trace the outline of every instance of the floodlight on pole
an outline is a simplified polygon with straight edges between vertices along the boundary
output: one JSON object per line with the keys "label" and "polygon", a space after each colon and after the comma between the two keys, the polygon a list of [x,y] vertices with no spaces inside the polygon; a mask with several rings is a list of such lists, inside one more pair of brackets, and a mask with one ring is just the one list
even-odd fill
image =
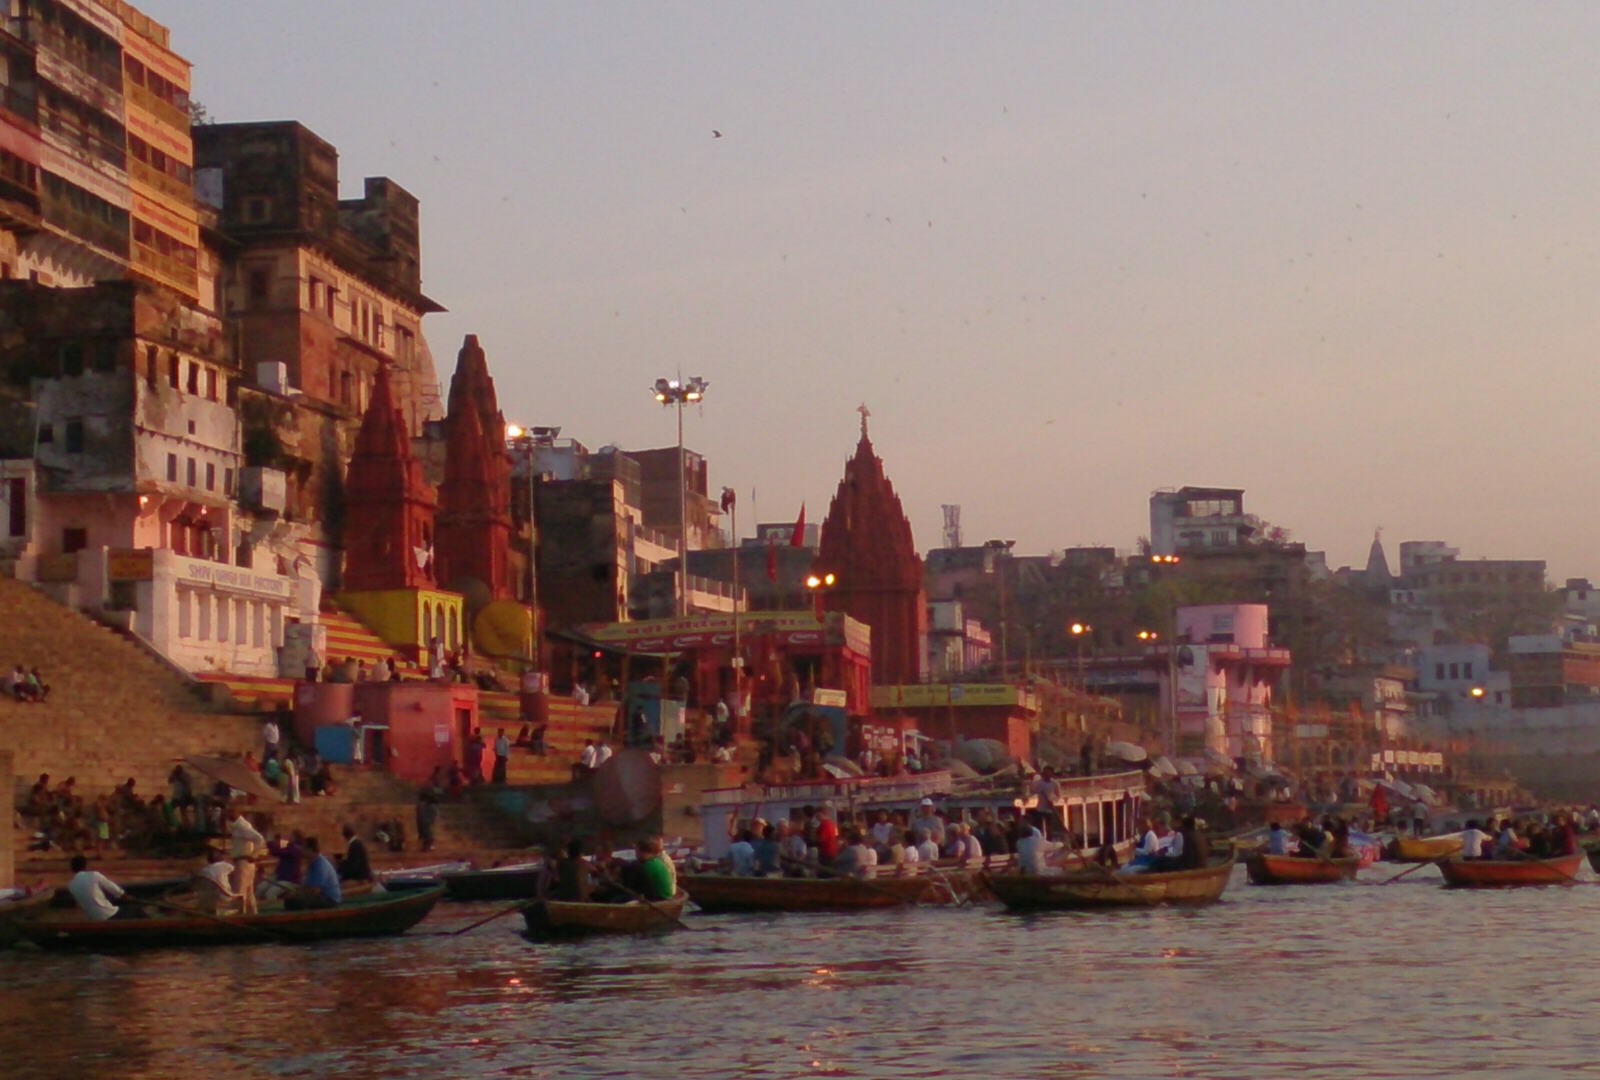
{"label": "floodlight on pole", "polygon": [[688,482],[683,439],[683,404],[702,402],[710,381],[696,375],[685,380],[677,378],[657,378],[651,388],[655,400],[664,406],[675,406],[677,411],[677,453],[679,526],[678,537],[678,564],[675,612],[680,616],[686,615],[688,610],[687,537],[686,507]]}

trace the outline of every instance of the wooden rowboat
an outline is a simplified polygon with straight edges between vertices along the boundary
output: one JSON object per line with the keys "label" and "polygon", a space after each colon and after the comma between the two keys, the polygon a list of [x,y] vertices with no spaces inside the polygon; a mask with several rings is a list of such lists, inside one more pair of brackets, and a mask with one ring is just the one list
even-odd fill
{"label": "wooden rowboat", "polygon": [[21,938],[18,928],[21,922],[38,916],[53,904],[54,890],[42,889],[14,899],[0,901],[0,946],[8,946]]}
{"label": "wooden rowboat", "polygon": [[1361,864],[1360,857],[1354,855],[1341,858],[1304,857],[1296,855],[1275,855],[1257,852],[1246,860],[1247,875],[1252,884],[1263,885],[1327,884],[1354,878]]}
{"label": "wooden rowboat", "polygon": [[633,900],[621,903],[576,902],[547,900],[530,904],[522,909],[529,937],[542,939],[580,937],[599,934],[639,934],[663,932],[679,928],[682,911],[689,898],[681,888],[671,900],[648,902]]}
{"label": "wooden rowboat", "polygon": [[1062,874],[1028,875],[1017,873],[986,873],[990,888],[1007,907],[1014,910],[1083,909],[1154,906],[1163,904],[1196,906],[1217,902],[1226,888],[1236,859],[1231,849],[1226,857],[1200,869],[1165,872],[1115,872],[1095,866]]}
{"label": "wooden rowboat", "polygon": [[756,877],[713,874],[679,874],[679,883],[703,912],[712,913],[766,911],[845,911],[911,904],[933,895],[938,883],[932,874],[887,875],[869,878],[841,877],[798,878],[794,877]]}
{"label": "wooden rowboat", "polygon": [[1463,841],[1459,834],[1446,834],[1438,836],[1421,838],[1403,835],[1396,837],[1391,846],[1390,858],[1394,861],[1411,863],[1437,861],[1460,853]]}
{"label": "wooden rowboat", "polygon": [[443,893],[442,888],[398,894],[374,893],[348,901],[334,908],[291,911],[277,908],[252,915],[163,915],[158,917],[86,920],[76,911],[64,918],[49,913],[18,923],[18,931],[43,948],[106,951],[156,947],[228,944],[255,944],[274,941],[308,942],[336,938],[398,935],[423,920]]}
{"label": "wooden rowboat", "polygon": [[447,899],[465,901],[531,899],[536,896],[542,864],[534,862],[474,871],[447,872],[439,875],[439,880],[445,885]]}
{"label": "wooden rowboat", "polygon": [[1579,853],[1545,859],[1528,858],[1505,860],[1467,860],[1453,857],[1438,862],[1446,887],[1479,888],[1560,885],[1577,884],[1576,876],[1584,856]]}

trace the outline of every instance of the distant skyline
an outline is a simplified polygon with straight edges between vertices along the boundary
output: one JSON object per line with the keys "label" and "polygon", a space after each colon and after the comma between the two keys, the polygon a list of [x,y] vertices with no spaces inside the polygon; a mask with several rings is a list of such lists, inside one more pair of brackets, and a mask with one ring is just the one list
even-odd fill
{"label": "distant skyline", "polygon": [[712,383],[703,409],[685,415],[686,442],[709,458],[712,490],[735,487],[745,533],[760,518],[820,520],[857,438],[859,402],[923,551],[941,544],[941,503],[961,504],[967,543],[1002,537],[1027,554],[1092,543],[1127,549],[1148,532],[1148,493],[1187,484],[1245,488],[1245,506],[1339,564],[1363,565],[1376,526],[1395,566],[1401,540],[1445,539],[1468,557],[1546,558],[1552,579],[1599,575],[1600,484],[1587,449],[1600,300],[1600,70],[1593,62],[1600,7],[1590,4],[1089,5],[468,3],[136,0],[194,65],[194,95],[218,122],[298,119],[340,150],[341,194],[357,194],[364,175],[388,175],[421,199],[424,290],[450,309],[423,324],[443,380],[466,332],[481,336],[507,419],[553,425],[588,445],[669,446],[675,426],[646,390],[657,375],[700,374]]}

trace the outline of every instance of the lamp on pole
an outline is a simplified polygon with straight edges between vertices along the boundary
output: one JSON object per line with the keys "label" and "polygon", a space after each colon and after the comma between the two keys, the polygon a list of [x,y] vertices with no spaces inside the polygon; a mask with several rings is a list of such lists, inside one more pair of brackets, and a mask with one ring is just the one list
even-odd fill
{"label": "lamp on pole", "polygon": [[686,508],[688,479],[686,469],[683,434],[683,405],[702,401],[709,381],[697,376],[684,380],[677,378],[658,378],[652,388],[655,399],[664,406],[677,406],[677,453],[679,529],[678,534],[678,567],[675,612],[680,616],[686,615],[688,608],[688,579],[686,558],[687,544],[687,519]]}
{"label": "lamp on pole", "polygon": [[505,438],[524,458],[527,471],[528,518],[528,599],[531,616],[530,663],[535,672],[541,671],[543,626],[539,609],[537,571],[537,491],[538,471],[536,457],[539,448],[552,446],[562,429],[558,426],[529,428],[510,422],[505,429]]}
{"label": "lamp on pole", "polygon": [[1002,683],[1006,680],[1008,672],[1008,626],[1005,572],[999,558],[1003,554],[1008,556],[1015,543],[1014,540],[992,539],[984,543],[985,555],[985,572],[997,573],[998,579],[998,591],[1000,615],[1000,635],[1001,643],[1000,676]]}
{"label": "lamp on pole", "polygon": [[835,573],[827,572],[822,574],[812,573],[805,580],[806,588],[812,593],[814,614],[819,623],[823,618],[822,600],[822,593],[836,584],[837,579]]}

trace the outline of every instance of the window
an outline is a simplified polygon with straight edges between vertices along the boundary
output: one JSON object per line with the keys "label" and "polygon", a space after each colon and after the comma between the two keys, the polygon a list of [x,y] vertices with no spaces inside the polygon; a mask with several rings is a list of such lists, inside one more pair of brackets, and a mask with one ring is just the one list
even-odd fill
{"label": "window", "polygon": [[228,639],[230,602],[226,597],[218,597],[216,613],[216,640],[225,643]]}
{"label": "window", "polygon": [[53,425],[48,423],[43,423],[39,425],[37,437],[37,443],[42,444],[48,444],[53,443]]}
{"label": "window", "polygon": [[270,274],[266,268],[251,268],[247,274],[247,296],[251,306],[262,306],[268,302],[270,287]]}
{"label": "window", "polygon": [[205,467],[205,486],[208,491],[215,490],[216,470],[214,463],[208,462]]}
{"label": "window", "polygon": [[339,373],[339,399],[341,404],[347,407],[352,406],[352,377],[349,371]]}
{"label": "window", "polygon": [[1449,666],[1449,677],[1451,680],[1455,680],[1459,678],[1458,671],[1460,666],[1456,663],[1451,663]]}
{"label": "window", "polygon": [[191,457],[187,459],[186,474],[186,482],[188,486],[192,487],[196,486],[197,478],[197,464],[196,459]]}
{"label": "window", "polygon": [[168,380],[171,387],[177,389],[180,385],[180,361],[177,355],[169,353],[168,358]]}
{"label": "window", "polygon": [[1473,665],[1470,661],[1463,664],[1463,678],[1471,680],[1473,677]]}
{"label": "window", "polygon": [[178,457],[174,454],[167,454],[167,481],[176,483],[178,477]]}
{"label": "window", "polygon": [[216,370],[207,368],[206,375],[207,397],[213,401],[218,400],[217,390],[218,384],[218,379]]}
{"label": "window", "polygon": [[235,565],[244,568],[251,568],[253,564],[253,550],[246,538],[242,534],[235,548]]}
{"label": "window", "polygon": [[20,537],[26,535],[27,530],[26,483],[24,479],[14,478],[7,481],[8,510],[8,532],[11,537]]}
{"label": "window", "polygon": [[146,376],[149,387],[153,389],[158,385],[159,372],[158,353],[157,347],[149,344],[146,348]]}
{"label": "window", "polygon": [[1440,662],[1435,665],[1436,670],[1435,675],[1436,680],[1440,681],[1444,681],[1446,676],[1444,663]]}
{"label": "window", "polygon": [[69,527],[62,530],[62,554],[71,554],[85,549],[88,545],[87,530],[81,527]]}
{"label": "window", "polygon": [[263,196],[251,196],[243,199],[242,216],[244,222],[250,224],[264,223],[270,219],[272,207],[271,199]]}
{"label": "window", "polygon": [[188,366],[187,393],[198,395],[199,391],[200,364],[190,361]]}
{"label": "window", "polygon": [[178,611],[178,634],[180,638],[186,638],[190,636],[192,627],[193,595],[192,591],[187,589],[178,589],[176,594]]}
{"label": "window", "polygon": [[84,360],[83,347],[81,343],[70,343],[60,346],[60,368],[63,376],[73,376],[82,375],[84,368]]}
{"label": "window", "polygon": [[198,630],[197,635],[198,639],[204,641],[210,639],[210,632],[212,605],[212,596],[208,593],[197,593],[196,597],[199,605],[198,618]]}
{"label": "window", "polygon": [[67,419],[65,426],[65,448],[67,453],[82,453],[84,449],[84,421],[80,418]]}
{"label": "window", "polygon": [[[224,470],[223,493],[231,495],[234,491],[234,471],[231,467]],[[246,562],[239,565],[248,565]]]}
{"label": "window", "polygon": [[93,360],[93,367],[96,372],[108,373],[116,370],[117,354],[117,342],[112,339],[99,339],[94,343]]}

